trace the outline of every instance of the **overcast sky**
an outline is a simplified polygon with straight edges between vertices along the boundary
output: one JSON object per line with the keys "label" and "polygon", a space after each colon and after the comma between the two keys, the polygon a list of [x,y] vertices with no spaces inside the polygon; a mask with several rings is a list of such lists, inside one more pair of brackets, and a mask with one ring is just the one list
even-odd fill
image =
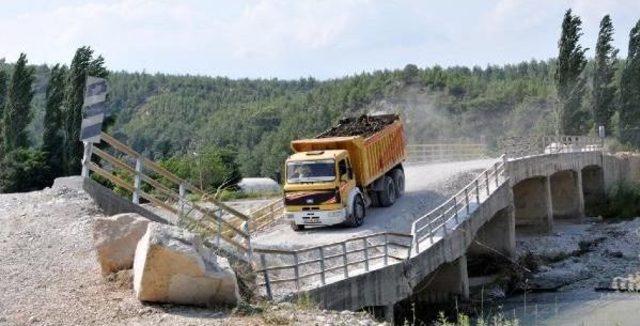
{"label": "overcast sky", "polygon": [[561,21],[565,9],[572,8],[583,20],[583,46],[594,48],[600,19],[605,14],[611,14],[616,30],[615,43],[625,57],[629,30],[640,17],[640,0],[504,0],[372,1],[362,0],[222,1],[102,0],[98,1],[56,0],[1,0],[0,5],[0,57],[14,62],[20,52],[26,52],[31,63],[68,63],[77,47],[88,44],[105,57],[109,69],[119,70],[211,75],[222,75],[231,77],[294,78],[310,76],[323,79],[386,68],[400,68],[409,63],[425,66],[477,65],[513,63],[534,58],[544,59],[556,56]]}

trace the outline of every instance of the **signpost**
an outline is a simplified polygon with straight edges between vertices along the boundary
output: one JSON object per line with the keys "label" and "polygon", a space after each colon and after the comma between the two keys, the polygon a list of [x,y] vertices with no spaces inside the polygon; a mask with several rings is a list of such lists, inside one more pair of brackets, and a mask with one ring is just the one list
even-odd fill
{"label": "signpost", "polygon": [[106,107],[107,83],[105,79],[91,76],[88,76],[86,81],[85,92],[82,114],[83,119],[81,124],[80,139],[84,144],[84,152],[82,164],[82,177],[89,177],[88,163],[90,162],[92,152],[92,144],[101,142],[100,137],[102,126],[106,113]]}

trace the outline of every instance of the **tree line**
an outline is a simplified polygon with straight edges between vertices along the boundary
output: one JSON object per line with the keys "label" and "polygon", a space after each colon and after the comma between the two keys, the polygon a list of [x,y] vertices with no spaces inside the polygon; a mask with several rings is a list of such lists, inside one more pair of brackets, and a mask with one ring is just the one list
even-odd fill
{"label": "tree line", "polygon": [[40,146],[34,146],[29,130],[33,117],[32,103],[34,98],[34,82],[36,78],[36,69],[28,64],[26,54],[22,53],[14,65],[7,69],[0,70],[0,133],[2,140],[0,144],[0,192],[30,191],[50,186],[56,177],[74,175],[78,175],[83,150],[79,138],[86,75],[104,77],[108,75],[102,56],[93,57],[93,50],[89,47],[81,47],[76,52],[69,67],[58,64],[52,67],[45,91],[44,118]]}

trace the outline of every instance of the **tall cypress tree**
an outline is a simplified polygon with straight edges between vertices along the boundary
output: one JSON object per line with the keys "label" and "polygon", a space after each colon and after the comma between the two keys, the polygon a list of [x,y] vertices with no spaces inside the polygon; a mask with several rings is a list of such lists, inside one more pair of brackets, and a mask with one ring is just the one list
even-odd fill
{"label": "tall cypress tree", "polygon": [[77,50],[70,66],[66,79],[64,102],[65,147],[64,156],[65,175],[74,175],[79,174],[81,166],[80,163],[83,153],[82,143],[79,140],[82,115],[82,110],[84,98],[84,90],[87,76],[106,77],[107,71],[104,66],[104,59],[100,56],[93,60],[93,51],[90,47],[84,46]]}
{"label": "tall cypress tree", "polygon": [[45,152],[47,163],[50,169],[52,179],[64,175],[62,158],[64,154],[63,145],[64,136],[62,110],[62,106],[64,98],[66,67],[57,65],[52,68],[45,96],[45,113],[42,151]]}
{"label": "tall cypress tree", "polygon": [[629,42],[627,59],[623,68],[620,87],[620,137],[622,142],[632,144],[640,149],[640,19],[631,30],[629,36]]}
{"label": "tall cypress tree", "polygon": [[8,76],[6,72],[0,69],[0,160],[4,156],[3,153],[4,142],[3,119],[7,88],[7,84]]}
{"label": "tall cypress tree", "polygon": [[7,93],[7,97],[3,117],[4,130],[3,134],[4,138],[4,152],[8,153],[16,149],[23,148],[27,148],[29,144],[28,134],[26,129],[32,118],[32,115],[30,111],[33,94],[32,86],[34,79],[34,68],[27,66],[26,54],[21,54],[15,65]]}
{"label": "tall cypress tree", "polygon": [[585,50],[578,43],[581,34],[581,19],[577,16],[573,15],[571,9],[566,11],[563,21],[561,37],[559,41],[559,53],[557,67],[555,77],[558,96],[560,102],[559,113],[559,120],[560,133],[567,134],[580,134],[588,131],[588,114],[582,110],[582,100],[585,88],[585,82],[581,75],[587,62],[585,58]]}
{"label": "tall cypress tree", "polygon": [[616,90],[614,79],[617,61],[616,57],[618,52],[612,45],[614,29],[610,16],[606,15],[602,19],[600,23],[600,29],[597,40],[592,92],[593,98],[593,113],[596,126],[605,126],[605,131],[610,132],[611,128],[611,118],[615,111],[614,102]]}

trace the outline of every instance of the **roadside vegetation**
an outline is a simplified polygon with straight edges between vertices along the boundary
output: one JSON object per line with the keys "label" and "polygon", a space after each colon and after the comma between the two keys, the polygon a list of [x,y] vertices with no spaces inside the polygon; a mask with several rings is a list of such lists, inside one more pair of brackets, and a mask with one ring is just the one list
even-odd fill
{"label": "roadside vegetation", "polygon": [[619,182],[610,187],[607,196],[607,209],[605,213],[605,217],[610,218],[632,218],[640,216],[640,184],[627,181]]}

